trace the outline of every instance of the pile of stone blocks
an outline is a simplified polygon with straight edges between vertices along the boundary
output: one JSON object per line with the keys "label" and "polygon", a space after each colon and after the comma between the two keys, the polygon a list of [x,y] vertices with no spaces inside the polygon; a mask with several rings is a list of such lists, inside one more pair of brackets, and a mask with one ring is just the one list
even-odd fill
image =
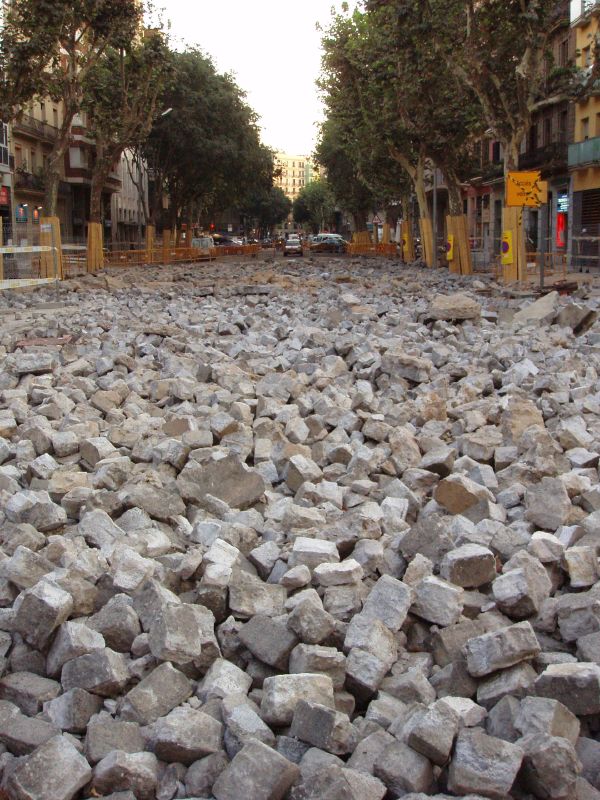
{"label": "pile of stone blocks", "polygon": [[[306,258],[302,269],[259,261],[102,274],[62,283],[58,294],[0,295],[0,795],[15,800],[173,800],[375,800],[435,798],[593,800],[600,798],[600,331],[594,327],[599,297],[562,298],[554,293],[527,305],[478,280],[381,261]],[[48,346],[22,342],[47,337]]]}

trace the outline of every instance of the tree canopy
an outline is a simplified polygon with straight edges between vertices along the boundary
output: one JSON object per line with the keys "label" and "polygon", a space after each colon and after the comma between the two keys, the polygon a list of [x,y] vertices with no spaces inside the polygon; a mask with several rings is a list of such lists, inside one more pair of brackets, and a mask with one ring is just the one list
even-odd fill
{"label": "tree canopy", "polygon": [[301,225],[308,224],[314,233],[325,228],[332,222],[335,209],[335,199],[327,180],[321,179],[310,183],[301,190],[293,204],[293,217],[295,222]]}
{"label": "tree canopy", "polygon": [[273,227],[286,219],[292,209],[292,202],[279,187],[272,186],[268,191],[261,187],[251,190],[240,209],[241,213],[252,223],[253,227],[258,228],[262,236],[268,233]]}
{"label": "tree canopy", "polygon": [[76,114],[81,111],[84,97],[84,84],[90,72],[96,66],[108,47],[125,47],[134,37],[142,21],[143,7],[135,0],[13,0],[4,13],[4,24],[0,31],[0,116],[7,121],[16,118],[30,102],[48,97],[62,102],[63,120],[46,163],[46,194],[44,204],[46,214],[55,215],[61,162],[69,145],[71,125]]}
{"label": "tree canopy", "polygon": [[195,214],[205,219],[233,205],[243,204],[250,190],[268,192],[272,186],[273,166],[272,152],[261,144],[255,112],[246,103],[245,96],[231,75],[218,73],[209,57],[197,49],[173,54],[173,77],[161,95],[160,104],[164,109],[171,109],[168,115],[158,117],[144,146],[144,153],[152,169],[158,189],[157,201],[163,189],[169,195],[173,223],[183,215]]}
{"label": "tree canopy", "polygon": [[147,138],[154,120],[158,114],[158,100],[172,72],[172,54],[162,33],[148,30],[145,35],[135,38],[124,47],[109,47],[87,76],[84,85],[84,97],[82,106],[87,115],[87,133],[95,142],[95,153],[92,174],[90,220],[100,222],[100,207],[102,190],[109,173],[125,149],[134,147]]}

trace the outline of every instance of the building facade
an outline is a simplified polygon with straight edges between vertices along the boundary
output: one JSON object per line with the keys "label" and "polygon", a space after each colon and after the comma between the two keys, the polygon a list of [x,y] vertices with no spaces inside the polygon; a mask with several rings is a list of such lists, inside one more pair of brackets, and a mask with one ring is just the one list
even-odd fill
{"label": "building facade", "polygon": [[125,151],[122,155],[117,170],[121,185],[120,190],[113,193],[111,199],[111,218],[112,224],[111,231],[113,244],[121,246],[141,241],[145,234],[145,224],[144,207],[148,209],[148,176],[144,164],[140,166],[130,151]]}
{"label": "building facade", "polygon": [[[568,149],[568,162],[571,178],[570,200],[572,209],[571,229],[573,266],[577,267],[585,265],[600,266],[600,88],[591,84],[588,88],[584,98],[574,104],[574,135]],[[583,0],[572,0],[571,5],[571,23],[575,38],[577,65],[583,72],[583,81],[592,79],[597,46],[596,40],[599,35],[600,3]]]}
{"label": "building facade", "polygon": [[277,152],[275,158],[275,186],[280,187],[289,199],[295,200],[304,187],[314,180],[319,177],[318,168],[311,161],[309,157],[305,155],[296,155]]}

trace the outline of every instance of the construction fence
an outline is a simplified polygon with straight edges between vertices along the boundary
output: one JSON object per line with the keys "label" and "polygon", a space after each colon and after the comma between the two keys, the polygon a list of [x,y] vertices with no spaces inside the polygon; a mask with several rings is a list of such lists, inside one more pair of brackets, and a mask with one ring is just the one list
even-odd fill
{"label": "construction fence", "polygon": [[54,228],[48,225],[21,227],[17,223],[0,225],[0,289],[20,288],[57,282],[62,278],[60,249],[57,245]]}

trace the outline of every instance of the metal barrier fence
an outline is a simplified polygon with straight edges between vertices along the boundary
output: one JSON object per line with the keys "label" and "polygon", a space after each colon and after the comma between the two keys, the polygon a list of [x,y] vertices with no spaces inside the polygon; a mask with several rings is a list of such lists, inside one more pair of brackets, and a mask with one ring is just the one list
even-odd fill
{"label": "metal barrier fence", "polygon": [[600,225],[594,224],[582,229],[575,231],[571,239],[571,244],[572,260],[571,258],[572,271],[587,272],[600,268]]}
{"label": "metal barrier fence", "polygon": [[0,289],[12,289],[54,283],[61,279],[59,253],[54,238],[54,231],[51,225],[41,224],[25,226],[17,224],[3,224],[0,228]]}

